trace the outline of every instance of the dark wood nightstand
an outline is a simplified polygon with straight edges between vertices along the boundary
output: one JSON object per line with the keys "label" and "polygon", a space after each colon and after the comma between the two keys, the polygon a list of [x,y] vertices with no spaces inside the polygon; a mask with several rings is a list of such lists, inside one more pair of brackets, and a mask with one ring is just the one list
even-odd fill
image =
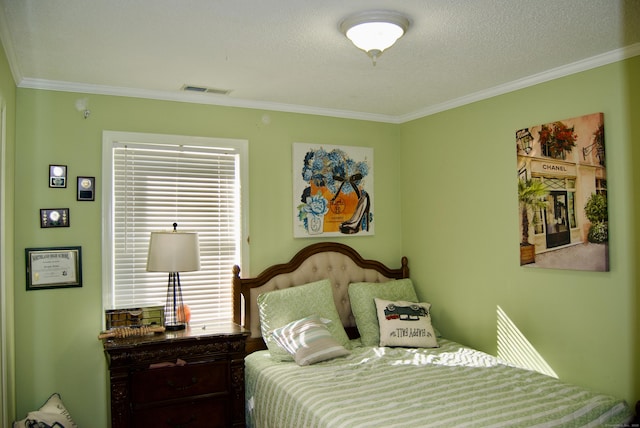
{"label": "dark wood nightstand", "polygon": [[136,427],[187,428],[245,427],[244,404],[244,371],[245,339],[250,333],[233,323],[207,325],[205,329],[189,328],[183,331],[103,340],[104,350],[107,357],[110,374],[112,428]]}

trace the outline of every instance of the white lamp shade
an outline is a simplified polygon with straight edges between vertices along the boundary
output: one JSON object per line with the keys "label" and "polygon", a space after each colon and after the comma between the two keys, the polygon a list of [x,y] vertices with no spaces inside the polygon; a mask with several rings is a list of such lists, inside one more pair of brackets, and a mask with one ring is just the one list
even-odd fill
{"label": "white lamp shade", "polygon": [[392,46],[399,38],[403,36],[409,27],[410,23],[408,18],[397,12],[380,10],[373,10],[360,13],[347,18],[340,24],[340,29],[345,35],[355,46],[361,49],[374,58],[378,56],[385,50]]}
{"label": "white lamp shade", "polygon": [[147,262],[147,271],[156,272],[181,272],[196,271],[200,269],[200,262],[198,234],[194,232],[184,232],[175,231],[171,232],[152,232],[150,237],[149,250]]}
{"label": "white lamp shade", "polygon": [[352,27],[346,31],[346,35],[353,43],[357,47],[367,52],[377,50],[381,52],[390,47],[404,34],[404,30],[396,24],[388,22],[367,22]]}

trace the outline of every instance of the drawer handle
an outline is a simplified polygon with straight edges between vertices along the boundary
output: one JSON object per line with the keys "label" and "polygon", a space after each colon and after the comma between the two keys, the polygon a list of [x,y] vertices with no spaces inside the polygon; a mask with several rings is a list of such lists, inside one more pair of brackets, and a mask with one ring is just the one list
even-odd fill
{"label": "drawer handle", "polygon": [[172,419],[167,419],[166,424],[171,427],[176,428],[183,428],[187,427],[197,420],[196,419],[196,418],[193,414],[187,421],[183,422],[175,422],[174,423]]}
{"label": "drawer handle", "polygon": [[191,379],[191,383],[184,385],[179,386],[175,384],[176,383],[171,380],[167,380],[167,385],[172,388],[178,391],[183,391],[188,389],[198,384],[200,380],[196,377],[192,377]]}

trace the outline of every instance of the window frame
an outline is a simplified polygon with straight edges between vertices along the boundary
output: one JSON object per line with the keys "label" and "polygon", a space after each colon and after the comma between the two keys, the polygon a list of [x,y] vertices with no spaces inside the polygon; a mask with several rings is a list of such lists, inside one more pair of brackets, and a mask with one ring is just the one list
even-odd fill
{"label": "window frame", "polygon": [[[113,145],[125,142],[130,142],[137,145],[156,145],[161,144],[193,146],[222,147],[229,147],[235,149],[239,155],[240,197],[241,216],[240,233],[240,252],[241,256],[240,267],[243,272],[248,272],[249,260],[249,201],[248,140],[164,134],[111,131],[103,131],[102,150],[102,175],[100,184],[102,195],[102,241],[101,245],[102,253],[102,304],[103,310],[114,309],[113,267],[113,247],[112,242],[114,213],[113,194]],[[105,317],[102,317],[103,329],[105,326]],[[231,287],[231,271],[230,273],[229,287]]]}

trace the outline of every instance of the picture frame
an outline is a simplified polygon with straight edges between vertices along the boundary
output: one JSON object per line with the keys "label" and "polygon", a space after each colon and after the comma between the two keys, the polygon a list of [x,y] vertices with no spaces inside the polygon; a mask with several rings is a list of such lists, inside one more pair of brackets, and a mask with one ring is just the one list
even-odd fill
{"label": "picture frame", "polygon": [[325,145],[302,143],[293,143],[292,151],[293,191],[293,238],[311,238],[361,236],[374,236],[374,153],[372,147]]}
{"label": "picture frame", "polygon": [[95,201],[95,177],[91,176],[77,176],[77,201]]}
{"label": "picture frame", "polygon": [[518,216],[519,229],[518,240],[520,266],[527,268],[558,269],[604,272],[609,271],[609,219],[607,198],[608,192],[607,186],[608,168],[606,161],[604,112],[598,112],[531,126],[515,130]]}
{"label": "picture frame", "polygon": [[59,165],[49,164],[49,188],[67,188],[67,165]]}
{"label": "picture frame", "polygon": [[27,291],[33,290],[59,288],[82,287],[82,259],[80,246],[63,247],[27,248],[25,250],[26,274],[26,287]]}
{"label": "picture frame", "polygon": [[70,216],[68,208],[57,208],[53,209],[47,208],[49,209],[40,209],[40,228],[66,227],[70,227]]}

